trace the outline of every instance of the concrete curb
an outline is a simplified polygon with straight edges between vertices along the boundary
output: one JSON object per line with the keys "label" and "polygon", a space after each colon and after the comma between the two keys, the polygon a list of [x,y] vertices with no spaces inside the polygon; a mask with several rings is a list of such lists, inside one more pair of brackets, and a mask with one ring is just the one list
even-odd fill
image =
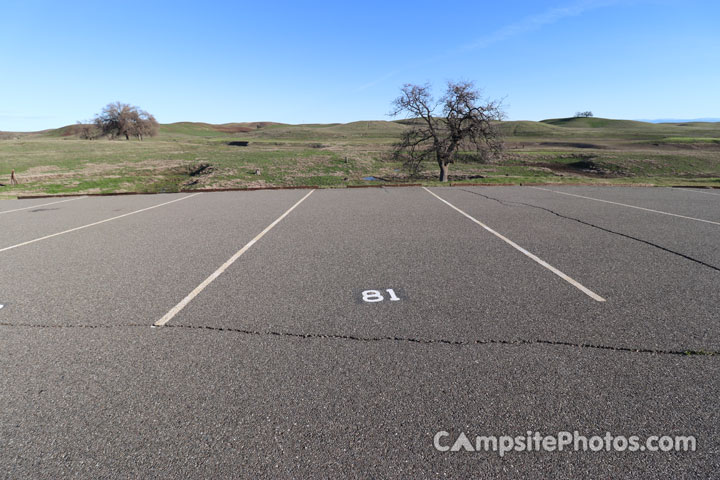
{"label": "concrete curb", "polygon": [[[424,184],[413,183],[411,184],[384,184],[350,185],[334,187],[321,187],[309,185],[305,186],[242,187],[232,188],[186,189],[175,192],[129,192],[107,193],[93,193],[85,194],[79,193],[63,194],[19,195],[17,199],[67,198],[80,196],[95,197],[136,195],[151,195],[167,193],[200,193],[244,191],[316,189],[321,188],[335,189],[384,188],[421,187]],[[473,186],[496,187],[529,186],[591,186],[614,187],[655,188],[658,186],[645,184],[631,184],[627,185],[611,184],[583,183],[521,183],[517,184],[509,183],[458,183],[448,182],[448,185],[432,185],[436,187],[464,187]],[[708,189],[720,189],[720,186],[674,185],[670,185],[663,188]]]}

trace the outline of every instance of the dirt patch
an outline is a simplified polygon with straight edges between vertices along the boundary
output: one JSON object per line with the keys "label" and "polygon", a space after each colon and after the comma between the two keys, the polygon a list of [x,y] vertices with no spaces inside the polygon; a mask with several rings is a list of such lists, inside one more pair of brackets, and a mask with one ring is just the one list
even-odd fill
{"label": "dirt patch", "polygon": [[[211,182],[199,184],[206,188],[214,188],[225,189],[232,188],[261,187],[265,187],[276,186],[275,184],[269,183],[263,180],[259,180],[249,181],[241,179],[227,179],[219,181]],[[196,189],[199,185],[195,185]]]}
{"label": "dirt patch", "polygon": [[57,166],[49,165],[44,165],[42,166],[37,166],[26,170],[23,174],[28,176],[35,175],[39,175],[51,173],[55,173],[59,172],[59,168]]}
{"label": "dirt patch", "polygon": [[37,166],[16,174],[17,179],[21,183],[40,181],[64,178],[68,178],[76,176],[78,172],[62,172],[57,166]]}
{"label": "dirt patch", "polygon": [[[112,164],[88,163],[82,169],[65,171],[53,165],[37,166],[29,169],[16,175],[20,183],[63,181],[102,177],[103,178],[118,178],[125,175],[130,176],[164,175],[174,170],[188,168],[186,160],[145,160],[140,163],[125,162]],[[185,170],[182,174],[187,174],[189,170]],[[127,169],[128,173],[122,171]]]}
{"label": "dirt patch", "polygon": [[[439,176],[439,170],[438,173],[426,171],[413,176],[399,174],[396,172],[393,174],[383,177],[374,176],[376,179],[391,182],[406,181],[410,179],[415,180],[427,181],[438,180]],[[460,181],[484,179],[488,177],[479,174],[463,173],[455,174],[451,171],[448,175],[449,181]]]}
{"label": "dirt patch", "polygon": [[192,177],[200,175],[207,175],[213,172],[213,167],[208,163],[199,163],[201,164],[191,165],[187,168],[187,174]]}
{"label": "dirt patch", "polygon": [[181,174],[185,176],[186,175],[191,178],[181,184],[186,187],[189,186],[199,185],[202,181],[203,185],[208,183],[208,178],[210,178],[215,170],[211,164],[207,163],[201,163],[189,165],[181,170]]}
{"label": "dirt patch", "polygon": [[596,177],[599,178],[611,178],[627,176],[625,171],[616,166],[610,167],[594,161],[591,157],[568,163],[528,163],[527,166],[534,167],[542,167],[556,173]]}
{"label": "dirt patch", "polygon": [[325,173],[309,172],[296,172],[291,176],[301,178],[310,178],[319,176],[330,177],[347,177],[347,174],[344,172],[329,172]]}

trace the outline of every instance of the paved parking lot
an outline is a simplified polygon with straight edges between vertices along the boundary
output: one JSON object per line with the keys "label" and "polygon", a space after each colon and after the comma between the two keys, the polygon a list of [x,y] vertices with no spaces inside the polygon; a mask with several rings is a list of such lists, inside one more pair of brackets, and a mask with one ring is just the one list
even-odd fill
{"label": "paved parking lot", "polygon": [[[411,187],[405,188],[265,191],[4,201],[0,203],[0,438],[0,465],[6,478],[279,476],[284,477],[493,477],[714,477],[720,472],[720,314],[720,196],[716,191],[609,187]],[[578,431],[586,435],[691,435],[697,438],[696,452],[511,452],[502,457],[492,452],[438,451],[433,444],[437,432],[448,431],[448,445],[460,434],[510,436]]]}

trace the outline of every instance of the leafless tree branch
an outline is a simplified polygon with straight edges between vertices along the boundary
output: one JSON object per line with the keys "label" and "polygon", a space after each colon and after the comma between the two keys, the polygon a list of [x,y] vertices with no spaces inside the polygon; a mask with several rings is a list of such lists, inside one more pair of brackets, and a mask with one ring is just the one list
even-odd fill
{"label": "leafless tree branch", "polygon": [[472,82],[448,82],[445,94],[437,101],[433,98],[430,85],[417,85],[407,84],[402,87],[400,96],[393,101],[391,115],[396,116],[403,114],[412,119],[418,119],[403,134],[394,147],[393,156],[396,160],[402,160],[403,164],[413,175],[417,175],[426,160],[434,159],[440,167],[440,181],[448,181],[449,164],[454,163],[459,152],[475,151],[484,162],[502,155],[503,142],[496,123],[504,117],[501,102],[496,100],[484,100]]}

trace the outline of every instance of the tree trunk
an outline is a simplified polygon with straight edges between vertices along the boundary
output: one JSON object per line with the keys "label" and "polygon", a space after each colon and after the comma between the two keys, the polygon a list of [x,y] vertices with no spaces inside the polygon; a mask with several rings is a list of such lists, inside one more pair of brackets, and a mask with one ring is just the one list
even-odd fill
{"label": "tree trunk", "polygon": [[444,162],[439,164],[440,166],[440,173],[439,180],[442,182],[448,182],[449,163],[444,163]]}

